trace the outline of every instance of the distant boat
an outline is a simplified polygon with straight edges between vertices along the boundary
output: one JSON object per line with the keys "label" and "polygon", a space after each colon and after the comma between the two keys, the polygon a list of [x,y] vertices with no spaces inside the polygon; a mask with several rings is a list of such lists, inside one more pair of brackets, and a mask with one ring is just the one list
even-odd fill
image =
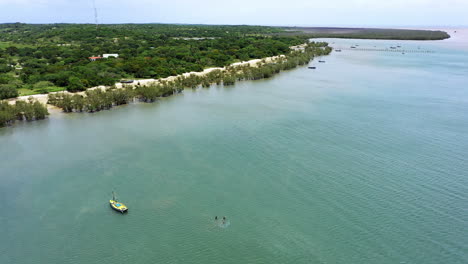
{"label": "distant boat", "polygon": [[390,47],[390,49],[396,49],[396,47]]}
{"label": "distant boat", "polygon": [[122,203],[117,201],[117,198],[116,200],[114,192],[112,192],[113,196],[112,200],[109,201],[110,203],[111,208],[119,212],[124,213],[128,211],[128,208]]}
{"label": "distant boat", "polygon": [[133,80],[121,80],[120,83],[132,83],[135,81]]}
{"label": "distant boat", "polygon": [[316,69],[316,67],[314,66],[308,66],[309,69]]}
{"label": "distant boat", "polygon": [[397,46],[397,48],[400,48],[402,46]]}
{"label": "distant boat", "polygon": [[337,49],[334,51],[338,52],[341,52],[341,49]]}
{"label": "distant boat", "polygon": [[350,48],[357,48],[355,46],[351,46]]}
{"label": "distant boat", "polygon": [[320,63],[325,63],[325,61],[321,60],[317,61]]}

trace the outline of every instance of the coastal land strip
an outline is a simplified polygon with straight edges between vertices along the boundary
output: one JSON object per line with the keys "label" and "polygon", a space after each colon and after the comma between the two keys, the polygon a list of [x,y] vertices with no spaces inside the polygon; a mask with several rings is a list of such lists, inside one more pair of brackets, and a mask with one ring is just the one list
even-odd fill
{"label": "coastal land strip", "polygon": [[280,27],[283,31],[279,33],[275,33],[276,35],[285,36],[307,36],[311,38],[338,38],[361,39],[378,39],[401,40],[441,40],[449,38],[451,37],[447,32],[440,30],[405,29],[375,28],[351,28],[329,27]]}

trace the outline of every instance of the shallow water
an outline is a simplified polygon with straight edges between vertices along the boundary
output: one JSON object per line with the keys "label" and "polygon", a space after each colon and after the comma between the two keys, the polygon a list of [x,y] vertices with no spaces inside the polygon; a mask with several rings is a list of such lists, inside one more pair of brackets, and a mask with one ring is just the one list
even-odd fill
{"label": "shallow water", "polygon": [[[455,37],[448,41],[429,42],[354,40],[328,40],[344,47],[350,45],[387,47],[398,43],[404,48],[422,48],[436,51],[432,54],[345,51],[321,58],[327,63],[311,62],[317,69],[299,68],[262,81],[242,82],[228,88],[216,87],[191,91],[151,104],[136,104],[93,114],[59,114],[47,120],[0,129],[0,222],[2,229],[0,240],[0,263],[326,263],[466,263],[468,256],[468,52]],[[112,189],[130,209],[126,216],[112,211],[108,204]],[[220,226],[213,218],[227,216],[230,226]]]}

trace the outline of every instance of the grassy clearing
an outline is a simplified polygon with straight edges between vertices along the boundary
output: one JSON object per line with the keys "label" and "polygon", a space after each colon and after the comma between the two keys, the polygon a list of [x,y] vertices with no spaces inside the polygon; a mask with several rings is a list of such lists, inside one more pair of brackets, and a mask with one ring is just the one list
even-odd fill
{"label": "grassy clearing", "polygon": [[20,96],[27,96],[31,95],[48,93],[52,92],[56,92],[65,91],[65,89],[66,88],[53,86],[54,87],[48,87],[44,89],[34,89],[22,88],[18,89],[19,95]]}
{"label": "grassy clearing", "polygon": [[19,90],[18,88],[19,96],[26,96],[30,95],[39,94],[33,90],[25,88],[20,88]]}

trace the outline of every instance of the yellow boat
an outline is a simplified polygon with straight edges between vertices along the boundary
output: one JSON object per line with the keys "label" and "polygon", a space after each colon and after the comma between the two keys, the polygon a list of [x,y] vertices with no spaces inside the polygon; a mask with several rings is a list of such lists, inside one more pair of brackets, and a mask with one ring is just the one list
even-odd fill
{"label": "yellow boat", "polygon": [[111,200],[109,200],[111,208],[122,213],[124,213],[128,211],[128,209],[123,203],[119,202],[118,202],[113,193],[113,199]]}

